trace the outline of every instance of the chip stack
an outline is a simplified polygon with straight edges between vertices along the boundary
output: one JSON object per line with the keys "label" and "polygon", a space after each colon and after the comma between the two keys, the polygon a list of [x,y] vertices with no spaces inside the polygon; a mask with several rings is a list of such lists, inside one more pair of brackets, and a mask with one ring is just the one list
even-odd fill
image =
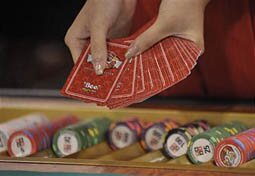
{"label": "chip stack", "polygon": [[142,132],[144,125],[140,120],[136,118],[132,118],[127,120],[115,122],[116,123],[112,123],[108,131],[108,138],[107,140],[110,147],[114,150],[115,150],[127,147],[131,145],[140,140]]}
{"label": "chip stack", "polygon": [[222,167],[236,167],[253,159],[255,159],[255,128],[254,128],[247,130],[239,134],[225,139],[218,144],[215,149],[214,158],[216,165]]}
{"label": "chip stack", "polygon": [[43,124],[43,125],[22,130],[14,132],[10,137],[8,141],[8,152],[10,156],[19,157],[23,157],[28,156],[48,148],[50,148],[52,142],[52,138],[55,132],[61,128],[62,128],[70,124],[78,123],[79,119],[77,117],[73,116],[67,116],[62,118],[61,118],[47,124]]}
{"label": "chip stack", "polygon": [[68,156],[95,145],[99,143],[105,139],[106,133],[111,123],[111,120],[107,118],[103,117],[101,118],[94,118],[94,119],[78,123],[78,124],[68,126],[65,128],[58,131],[54,136],[53,141],[52,148],[55,154],[59,157],[63,157]]}
{"label": "chip stack", "polygon": [[7,142],[10,136],[15,132],[23,129],[28,128],[34,127],[49,123],[49,121],[47,117],[45,115],[41,114],[30,114],[13,120],[0,124],[0,152],[8,151],[7,150]]}
{"label": "chip stack", "polygon": [[152,122],[150,123],[143,129],[141,137],[141,142],[140,140],[141,145],[145,150],[146,151],[153,151],[161,149],[163,147],[163,143],[166,135],[169,130],[170,132],[170,130],[178,127],[179,125],[174,121],[170,119],[166,119],[158,122]]}
{"label": "chip stack", "polygon": [[195,164],[205,163],[208,162],[213,159],[214,151],[217,144],[225,138],[235,135],[247,129],[247,127],[242,123],[237,121],[233,121],[219,126],[217,126],[203,133],[197,135],[193,137],[189,144],[188,149],[188,156],[191,162]]}
{"label": "chip stack", "polygon": [[197,120],[199,121],[195,121],[182,126],[181,127],[170,130],[166,136],[163,145],[162,151],[165,156],[169,158],[176,158],[186,154],[188,150],[188,144],[192,137],[199,134],[204,132],[210,129],[210,127],[206,121],[202,120]]}

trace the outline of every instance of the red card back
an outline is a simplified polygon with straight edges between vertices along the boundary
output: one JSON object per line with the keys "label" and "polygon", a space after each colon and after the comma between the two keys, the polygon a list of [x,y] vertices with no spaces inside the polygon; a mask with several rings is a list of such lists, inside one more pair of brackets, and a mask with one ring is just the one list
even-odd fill
{"label": "red card back", "polygon": [[103,75],[100,76],[96,75],[93,66],[91,62],[90,45],[86,46],[84,51],[78,60],[71,73],[67,80],[67,81],[62,90],[62,94],[75,98],[80,99],[86,102],[102,102],[100,103],[106,102],[109,98],[116,85],[123,70],[127,63],[127,61],[124,56],[125,52],[126,52],[127,46],[108,42],[108,52],[109,50],[108,58],[112,62],[113,68],[105,70]]}

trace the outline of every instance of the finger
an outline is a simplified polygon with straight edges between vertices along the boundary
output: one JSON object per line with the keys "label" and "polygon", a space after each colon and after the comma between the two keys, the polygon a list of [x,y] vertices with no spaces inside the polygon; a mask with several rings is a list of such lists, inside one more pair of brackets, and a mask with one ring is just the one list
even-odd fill
{"label": "finger", "polygon": [[73,40],[72,38],[72,42],[68,44],[69,49],[71,53],[74,63],[76,63],[84,47],[88,42],[88,40],[82,39],[78,39],[74,38]]}
{"label": "finger", "polygon": [[157,21],[154,24],[139,36],[135,39],[129,47],[128,51],[126,52],[125,57],[128,59],[137,55],[143,52],[148,49],[159,41],[165,37],[165,36],[161,29],[160,30],[161,26]]}
{"label": "finger", "polygon": [[87,20],[86,16],[88,16],[84,13],[86,13],[87,7],[85,4],[84,6],[79,13],[73,23],[70,27],[67,32],[64,40],[70,51],[74,62],[76,62],[83,48],[87,41],[86,40],[89,36],[89,32],[87,26]]}
{"label": "finger", "polygon": [[91,32],[91,46],[92,62],[93,65],[96,73],[98,75],[102,75],[105,68],[106,68],[107,54],[106,34],[106,33],[107,32],[101,29],[97,28],[98,29],[92,29]]}

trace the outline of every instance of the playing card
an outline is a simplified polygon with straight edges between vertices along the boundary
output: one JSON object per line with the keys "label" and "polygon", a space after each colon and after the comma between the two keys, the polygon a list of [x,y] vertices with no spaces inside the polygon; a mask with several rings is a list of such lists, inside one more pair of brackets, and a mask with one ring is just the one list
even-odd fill
{"label": "playing card", "polygon": [[137,56],[139,57],[136,57],[138,63],[137,65],[136,80],[135,85],[136,83],[135,94],[135,95],[141,93],[145,91],[144,75],[143,70],[143,65],[142,61],[141,56]]}
{"label": "playing card", "polygon": [[[118,90],[120,94],[121,91],[122,93],[121,88],[124,87],[127,83],[131,85],[133,87],[130,87],[127,89],[128,91],[130,93],[126,94],[122,94],[109,97],[111,98],[107,101],[107,106],[110,106],[114,104],[117,104],[125,102],[131,98],[129,97],[132,97],[136,92],[135,88],[136,84],[135,81],[136,83],[136,74],[135,74],[132,80],[133,81],[129,81],[125,82],[127,81],[122,82],[123,84],[122,83]],[[136,65],[135,67],[137,67],[137,62],[136,59],[132,62],[134,62],[132,65]],[[132,72],[136,73],[137,69],[137,68]],[[127,92],[127,91],[123,91],[124,93]],[[131,63],[129,64],[131,65]],[[126,80],[128,80],[127,78]]]}
{"label": "playing card", "polygon": [[123,107],[134,103],[142,100],[147,99],[148,95],[152,94],[158,91],[162,88],[162,84],[160,81],[160,76],[158,76],[156,72],[158,72],[157,68],[153,68],[153,64],[154,65],[156,66],[156,62],[155,64],[154,61],[153,55],[152,55],[148,52],[146,52],[141,55],[138,56],[141,62],[141,73],[143,74],[144,82],[144,91],[137,92],[135,95],[128,99],[121,99],[110,104],[108,104],[108,107],[111,108]]}
{"label": "playing card", "polygon": [[63,94],[74,98],[80,99],[84,101],[104,103],[108,100],[116,85],[119,79],[121,74],[125,67],[127,63],[127,61],[124,56],[125,52],[126,52],[127,46],[108,42],[108,58],[107,62],[113,67],[110,69],[106,69],[103,75],[98,76],[95,73],[93,66],[91,62],[92,56],[91,57],[90,44],[86,47],[84,52],[78,60],[69,77],[62,91]]}
{"label": "playing card", "polygon": [[149,77],[146,73],[144,69],[144,60],[142,59],[142,55],[140,55],[135,59],[137,59],[138,65],[137,69],[136,80],[135,85],[136,87],[134,95],[128,98],[124,99],[118,99],[114,101],[109,102],[108,107],[112,109],[113,108],[122,107],[127,105],[132,104],[132,102],[136,101],[136,100],[139,96],[141,94],[144,92],[149,91],[151,86],[148,83]]}
{"label": "playing card", "polygon": [[135,88],[134,95],[130,96],[132,97],[125,98],[119,99],[121,98],[115,99],[117,98],[111,98],[108,103],[108,106],[111,107],[124,105],[130,102],[136,101],[134,100],[138,97],[137,95],[145,91],[144,79],[143,66],[142,62],[141,55],[135,58],[136,61],[137,59],[137,65],[135,81]]}
{"label": "playing card", "polygon": [[172,73],[174,82],[178,81],[186,77],[190,74],[190,68],[188,67],[187,66],[184,59],[184,54],[179,51],[176,47],[176,43],[180,40],[177,39],[177,40],[173,37],[172,36],[171,40],[168,38],[162,47],[163,50],[171,68]]}
{"label": "playing card", "polygon": [[[190,42],[187,41],[187,40],[184,42],[179,39],[173,39],[174,41],[174,43],[173,43],[179,56],[185,63],[189,69],[191,69],[195,66],[196,62],[196,58],[195,60],[194,55],[191,55],[191,51],[188,50],[190,50],[189,46],[190,48]],[[186,46],[182,43],[187,43]],[[187,47],[188,42],[189,44]]]}
{"label": "playing card", "polygon": [[146,69],[147,69],[149,75],[151,88],[150,92],[147,93],[149,94],[153,94],[153,93],[158,91],[162,89],[163,87],[160,76],[159,72],[159,68],[157,66],[156,62],[154,58],[153,52],[150,50],[145,51],[143,54],[142,54],[144,58],[148,61],[148,65]]}
{"label": "playing card", "polygon": [[120,79],[117,84],[115,89],[107,102],[106,101],[107,106],[110,106],[110,104],[122,103],[123,102],[130,97],[135,94],[135,87],[136,73],[137,61],[135,60],[134,59],[131,63],[127,64],[127,66],[123,72]]}
{"label": "playing card", "polygon": [[132,59],[134,60],[130,60],[125,68],[121,74],[120,78],[113,92],[112,93],[111,98],[124,98],[132,96],[134,94],[135,88],[136,73],[137,61],[136,59]]}
{"label": "playing card", "polygon": [[195,62],[194,66],[195,66],[199,56],[202,55],[203,51],[203,49],[202,51],[199,47],[198,48],[196,44],[191,41],[187,42],[181,42],[184,44],[182,45],[186,51],[188,50],[190,55],[191,55],[190,59],[191,59]]}
{"label": "playing card", "polygon": [[152,50],[152,53],[156,63],[157,63],[158,68],[159,66],[163,86],[165,87],[167,85],[171,82],[171,78],[169,76],[170,73],[168,68],[167,66],[168,62],[167,58],[163,57],[163,55],[159,53],[163,53],[161,51],[161,49],[159,45],[155,45],[151,50]]}

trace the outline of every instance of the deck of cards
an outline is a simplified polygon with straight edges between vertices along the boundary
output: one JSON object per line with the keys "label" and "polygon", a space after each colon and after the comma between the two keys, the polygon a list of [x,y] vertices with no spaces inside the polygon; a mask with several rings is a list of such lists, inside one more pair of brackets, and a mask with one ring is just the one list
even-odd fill
{"label": "deck of cards", "polygon": [[196,64],[199,56],[201,55],[202,51],[194,42],[176,37],[169,37],[162,40],[146,51],[136,57],[129,60],[124,56],[131,41],[135,39],[137,34],[127,38],[113,40],[107,42],[108,52],[107,64],[108,64],[112,67],[104,71],[103,75],[97,76],[91,62],[93,60],[90,49],[90,44],[88,43],[85,47],[61,91],[62,94],[66,96],[81,100],[87,103],[95,103],[100,106],[106,106],[110,109],[124,107],[132,104],[141,102],[149,98],[174,85],[187,77]]}

